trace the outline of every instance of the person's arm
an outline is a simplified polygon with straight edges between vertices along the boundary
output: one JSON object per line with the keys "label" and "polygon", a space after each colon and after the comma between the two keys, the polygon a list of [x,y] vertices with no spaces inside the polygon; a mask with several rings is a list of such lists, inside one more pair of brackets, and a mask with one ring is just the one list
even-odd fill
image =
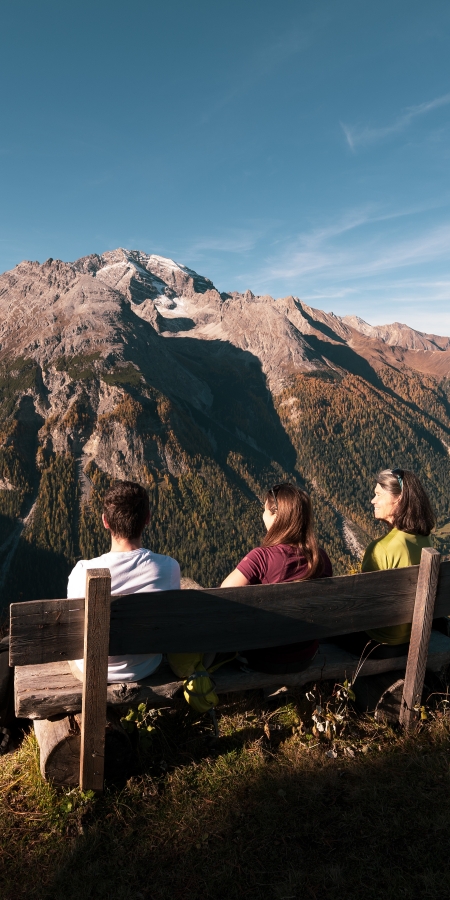
{"label": "person's arm", "polygon": [[239,587],[244,586],[249,584],[249,579],[244,575],[236,568],[225,578],[220,587]]}
{"label": "person's arm", "polygon": [[249,584],[257,584],[262,582],[262,578],[266,568],[265,554],[262,548],[255,548],[248,553],[237,565],[237,566],[222,583],[221,587],[238,587],[245,586]]}

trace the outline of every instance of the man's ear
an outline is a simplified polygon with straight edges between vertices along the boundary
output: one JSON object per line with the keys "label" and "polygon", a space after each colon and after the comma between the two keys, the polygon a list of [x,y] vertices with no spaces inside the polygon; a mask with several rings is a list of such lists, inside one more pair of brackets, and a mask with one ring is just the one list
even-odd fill
{"label": "man's ear", "polygon": [[104,526],[105,529],[110,530],[110,526],[107,521],[104,513],[102,513],[102,522]]}

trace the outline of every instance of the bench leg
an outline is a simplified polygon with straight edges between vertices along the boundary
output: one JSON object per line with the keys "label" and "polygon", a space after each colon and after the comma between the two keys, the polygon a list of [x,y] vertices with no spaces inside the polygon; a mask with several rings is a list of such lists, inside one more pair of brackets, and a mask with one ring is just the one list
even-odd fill
{"label": "bench leg", "polygon": [[90,790],[99,791],[103,790],[105,733],[107,693],[107,678],[110,618],[111,580],[109,569],[91,569],[86,572],[84,654],[80,763],[80,786],[83,791]]}
{"label": "bench leg", "polygon": [[417,585],[410,644],[407,662],[404,687],[399,719],[401,725],[407,729],[417,720],[417,713],[414,708],[420,704],[424,681],[437,587],[439,575],[440,555],[437,551],[431,548],[424,548],[422,552]]}

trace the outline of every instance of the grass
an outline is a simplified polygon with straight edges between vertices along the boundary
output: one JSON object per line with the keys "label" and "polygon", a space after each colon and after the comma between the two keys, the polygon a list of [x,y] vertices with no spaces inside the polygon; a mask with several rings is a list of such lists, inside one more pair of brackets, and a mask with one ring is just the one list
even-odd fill
{"label": "grass", "polygon": [[[38,765],[38,748],[31,732],[17,751],[0,760],[2,900],[95,900],[238,900],[290,900],[308,898],[332,900],[397,900],[401,898],[448,899],[448,838],[450,831],[450,720],[438,710],[410,736],[349,713],[331,741],[318,732],[311,717],[314,707],[300,690],[277,701],[261,701],[261,694],[232,697],[220,707],[221,738],[214,740],[208,718],[199,719],[184,705],[149,715],[152,731],[131,772],[125,773],[122,784],[108,784],[102,797],[85,796],[77,789],[57,789],[41,780]],[[336,701],[327,694],[322,710],[336,709]]]}
{"label": "grass", "polygon": [[125,364],[127,365],[118,366],[110,372],[106,373],[102,372],[101,377],[104,382],[110,385],[120,386],[125,385],[137,387],[142,384],[142,376],[138,368],[131,363]]}
{"label": "grass", "polygon": [[101,357],[100,351],[96,351],[89,354],[84,354],[68,357],[64,356],[60,356],[53,364],[56,370],[65,372],[72,380],[79,381],[89,381],[96,377],[96,368],[95,364]]}

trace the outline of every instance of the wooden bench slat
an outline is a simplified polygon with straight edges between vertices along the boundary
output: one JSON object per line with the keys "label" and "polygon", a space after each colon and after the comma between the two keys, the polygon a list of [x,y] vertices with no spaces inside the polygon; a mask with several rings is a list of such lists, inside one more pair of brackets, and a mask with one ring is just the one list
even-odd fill
{"label": "wooden bench slat", "polygon": [[[66,712],[77,712],[81,710],[82,685],[72,674],[67,661],[36,666],[18,666],[15,671],[15,699],[17,716],[34,719],[43,719]],[[356,666],[356,659],[334,644],[321,644],[319,652],[310,667],[302,672],[288,675],[269,675],[257,672],[242,672],[236,664],[226,665],[213,675],[219,694],[280,685],[298,686],[322,678],[343,678],[353,672]],[[113,706],[127,706],[145,702],[151,707],[168,706],[181,685],[166,664],[154,674],[138,683],[107,684],[107,704]],[[450,638],[438,632],[432,632],[429,646],[427,667],[437,672],[450,663]],[[373,660],[369,657],[362,670],[361,677],[388,671],[404,670],[406,666],[406,656],[385,660]]]}
{"label": "wooden bench slat", "polygon": [[[112,597],[109,655],[160,652],[227,651],[236,649],[236,636],[239,635],[239,647],[247,649],[280,645],[297,640],[322,639],[335,635],[412,621],[419,566],[297,583],[202,590],[165,591],[163,603],[159,592]],[[11,604],[10,665],[38,664],[82,657],[84,636],[84,600],[35,601]],[[441,564],[435,616],[450,615],[450,561]]]}

